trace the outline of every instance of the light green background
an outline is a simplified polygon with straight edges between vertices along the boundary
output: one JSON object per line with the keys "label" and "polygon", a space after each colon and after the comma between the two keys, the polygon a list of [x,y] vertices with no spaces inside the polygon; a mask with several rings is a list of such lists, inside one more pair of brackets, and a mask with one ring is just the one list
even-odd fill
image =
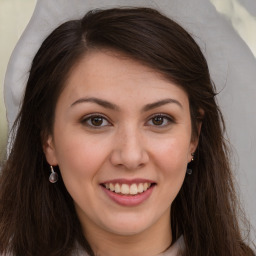
{"label": "light green background", "polygon": [[18,40],[26,26],[33,12],[36,1],[34,0],[0,0],[0,161],[4,160],[5,156],[8,130],[7,128],[6,111],[4,106],[3,91],[4,77],[9,59],[14,48]]}

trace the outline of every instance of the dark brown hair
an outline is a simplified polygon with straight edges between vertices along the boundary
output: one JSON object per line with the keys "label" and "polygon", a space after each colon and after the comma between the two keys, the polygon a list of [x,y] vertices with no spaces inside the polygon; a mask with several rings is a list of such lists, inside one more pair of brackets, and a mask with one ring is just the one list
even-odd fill
{"label": "dark brown hair", "polygon": [[155,10],[144,8],[119,8],[121,9],[98,10],[87,13],[82,19],[66,22],[53,31],[45,40],[33,60],[22,106],[15,125],[16,134],[10,155],[3,168],[0,181],[0,252],[4,253],[9,251],[14,255],[30,255],[69,256],[78,242],[90,255],[94,255],[83,233],[73,205],[73,201],[61,180],[56,184],[50,184],[48,180],[50,170],[45,158],[42,147],[42,141],[52,132],[56,102],[74,65],[89,51],[97,49],[111,49],[119,52],[152,68],[185,90],[189,98],[193,132],[193,136],[197,136],[197,125],[202,122],[198,148],[192,167],[193,174],[186,177],[183,185],[171,208],[171,219],[173,242],[181,235],[185,236],[185,256],[236,256],[253,255],[252,251],[243,240],[238,223],[238,210],[226,144],[223,136],[224,132],[223,118],[215,101],[215,89],[211,81],[206,61],[199,47],[188,33],[176,23]]}

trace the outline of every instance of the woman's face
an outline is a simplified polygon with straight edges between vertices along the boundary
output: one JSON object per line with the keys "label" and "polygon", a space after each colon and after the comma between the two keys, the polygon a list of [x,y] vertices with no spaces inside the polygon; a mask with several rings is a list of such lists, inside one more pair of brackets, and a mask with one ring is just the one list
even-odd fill
{"label": "woman's face", "polygon": [[68,191],[73,199],[78,216],[86,232],[90,230],[99,230],[110,233],[122,235],[132,235],[147,231],[153,232],[164,227],[170,227],[170,207],[181,187],[185,176],[187,163],[191,161],[191,153],[195,151],[197,142],[191,140],[191,122],[188,97],[182,89],[164,78],[157,72],[135,61],[116,53],[103,51],[89,53],[74,67],[64,89],[59,98],[56,107],[53,133],[43,147],[49,164],[59,166],[62,178]]}

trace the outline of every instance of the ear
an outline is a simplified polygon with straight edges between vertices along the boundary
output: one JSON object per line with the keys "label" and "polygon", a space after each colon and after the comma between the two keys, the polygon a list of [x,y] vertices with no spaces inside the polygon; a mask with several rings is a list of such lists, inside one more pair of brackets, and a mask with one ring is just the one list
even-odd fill
{"label": "ear", "polygon": [[197,121],[197,136],[193,136],[190,143],[190,146],[188,158],[188,162],[191,162],[193,157],[192,154],[196,151],[199,141],[200,134],[202,125],[202,119],[199,119],[198,123]]}
{"label": "ear", "polygon": [[48,163],[48,164],[53,166],[58,165],[58,161],[57,160],[55,147],[52,135],[49,135],[43,144],[43,149],[46,159]]}

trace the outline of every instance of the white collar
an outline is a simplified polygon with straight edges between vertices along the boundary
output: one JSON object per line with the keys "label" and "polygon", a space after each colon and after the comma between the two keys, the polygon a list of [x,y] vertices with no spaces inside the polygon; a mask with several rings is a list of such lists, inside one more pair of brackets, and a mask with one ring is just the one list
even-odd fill
{"label": "white collar", "polygon": [[184,241],[184,239],[182,235],[175,243],[164,252],[156,256],[178,256],[182,255],[181,253],[185,246]]}
{"label": "white collar", "polygon": [[[155,256],[181,256],[182,250],[183,250],[185,246],[184,243],[184,239],[182,235],[175,243],[164,252],[161,253]],[[76,250],[76,253],[72,254],[75,256],[88,256],[88,254],[81,249]]]}

